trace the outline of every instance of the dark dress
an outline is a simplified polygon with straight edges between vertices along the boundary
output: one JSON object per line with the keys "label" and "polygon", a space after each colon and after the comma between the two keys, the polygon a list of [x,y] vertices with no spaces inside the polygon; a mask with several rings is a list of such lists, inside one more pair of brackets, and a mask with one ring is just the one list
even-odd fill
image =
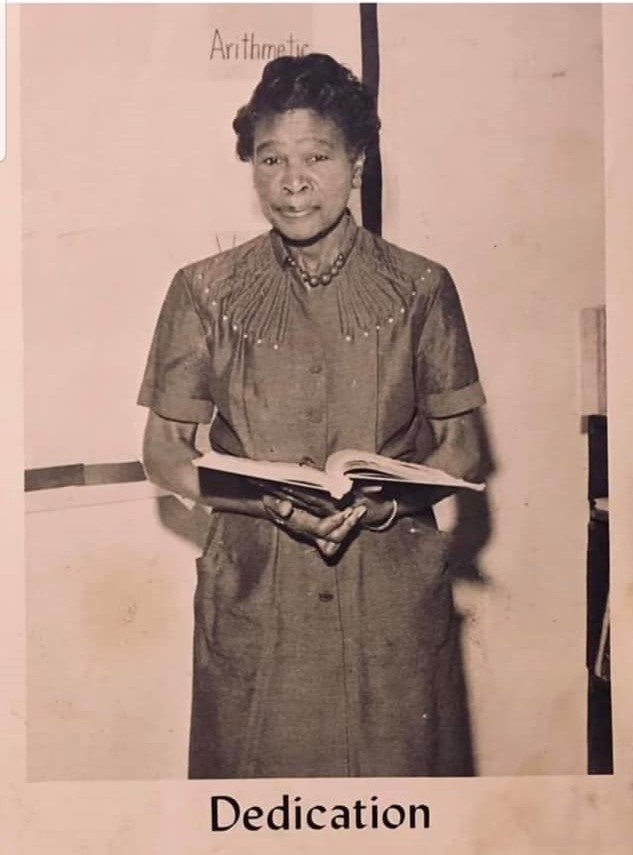
{"label": "dark dress", "polygon": [[[456,617],[446,567],[446,536],[437,530],[431,512],[403,519],[386,532],[362,531],[331,564],[315,548],[292,537],[267,520],[217,512],[212,515],[207,547],[199,561],[195,599],[194,681],[189,773],[192,778],[463,775],[471,773],[468,723]],[[205,423],[213,420],[210,439],[215,450],[258,458],[299,461],[307,456],[321,466],[330,452],[347,446],[422,461],[434,448],[428,419],[452,417],[484,403],[457,291],[444,267],[400,249],[356,226],[350,218],[345,235],[351,249],[344,269],[328,286],[307,291],[286,263],[282,242],[271,232],[231,250],[190,265],[177,273],[163,305],[138,401],[169,419]]]}

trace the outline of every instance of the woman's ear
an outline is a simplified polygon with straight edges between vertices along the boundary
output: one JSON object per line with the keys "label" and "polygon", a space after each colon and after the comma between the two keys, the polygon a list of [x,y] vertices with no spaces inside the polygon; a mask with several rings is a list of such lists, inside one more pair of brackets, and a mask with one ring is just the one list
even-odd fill
{"label": "woman's ear", "polygon": [[355,157],[353,164],[352,179],[352,188],[360,188],[362,181],[362,176],[365,159],[365,155],[364,152]]}

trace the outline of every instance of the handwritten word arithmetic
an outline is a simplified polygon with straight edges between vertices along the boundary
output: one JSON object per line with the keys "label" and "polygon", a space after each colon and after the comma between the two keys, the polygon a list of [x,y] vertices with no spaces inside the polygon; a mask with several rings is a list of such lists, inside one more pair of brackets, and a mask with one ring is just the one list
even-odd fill
{"label": "handwritten word arithmetic", "polygon": [[283,41],[259,41],[254,32],[246,32],[230,41],[223,37],[219,29],[215,28],[213,34],[209,58],[212,61],[240,60],[244,61],[255,60],[270,60],[284,55],[293,56],[302,56],[309,50],[309,43],[296,38],[291,32]]}

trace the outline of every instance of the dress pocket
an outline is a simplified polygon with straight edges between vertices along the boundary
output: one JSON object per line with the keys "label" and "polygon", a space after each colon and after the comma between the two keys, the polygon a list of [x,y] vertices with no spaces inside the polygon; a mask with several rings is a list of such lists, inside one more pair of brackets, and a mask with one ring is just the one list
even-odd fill
{"label": "dress pocket", "polygon": [[451,535],[437,528],[433,520],[429,521],[425,518],[412,517],[402,520],[398,530],[401,534],[402,542],[412,560],[418,563],[419,571],[429,577],[441,577],[447,572],[449,555],[451,544]]}
{"label": "dress pocket", "polygon": [[224,525],[220,522],[203,555],[197,561],[198,579],[196,592],[195,611],[197,627],[203,634],[208,655],[216,668],[226,675],[243,679],[252,677],[258,666],[267,629],[271,621],[272,607],[271,562],[266,560],[266,554],[256,550],[256,530],[252,523],[240,538],[232,528],[245,526],[243,519],[226,519]]}

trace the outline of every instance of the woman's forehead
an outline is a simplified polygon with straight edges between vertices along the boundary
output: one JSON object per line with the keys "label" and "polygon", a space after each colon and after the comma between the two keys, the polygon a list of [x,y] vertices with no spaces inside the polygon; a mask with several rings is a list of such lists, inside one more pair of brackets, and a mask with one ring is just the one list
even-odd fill
{"label": "woman's forehead", "polygon": [[256,123],[254,137],[256,149],[266,145],[285,145],[306,142],[318,142],[336,148],[345,144],[344,134],[336,122],[331,118],[323,116],[312,110],[302,108],[262,116]]}

